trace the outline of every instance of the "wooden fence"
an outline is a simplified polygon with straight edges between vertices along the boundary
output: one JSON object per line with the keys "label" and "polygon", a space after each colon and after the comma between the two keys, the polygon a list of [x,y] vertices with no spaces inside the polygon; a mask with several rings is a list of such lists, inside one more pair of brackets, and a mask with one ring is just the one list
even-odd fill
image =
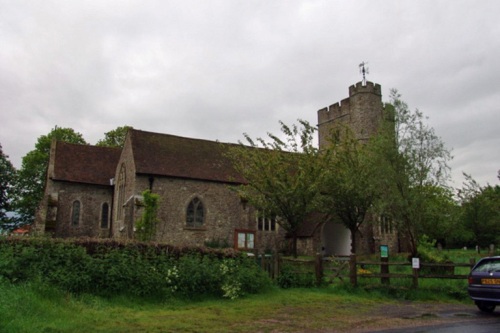
{"label": "wooden fence", "polygon": [[[404,278],[411,279],[413,287],[417,289],[420,279],[467,279],[468,275],[456,272],[458,267],[467,267],[467,273],[475,263],[475,259],[470,259],[470,263],[430,263],[420,262],[420,268],[413,268],[411,262],[389,262],[386,258],[382,258],[381,261],[359,261],[355,255],[347,256],[323,257],[319,255],[312,259],[307,260],[301,259],[283,258],[279,256],[271,256],[259,256],[258,261],[261,266],[273,279],[278,277],[284,263],[295,265],[310,267],[309,274],[314,272],[318,284],[325,282],[332,283],[336,280],[349,281],[355,287],[358,283],[358,278],[367,278],[380,279],[380,283],[385,284],[390,284],[390,280],[397,278],[399,279]],[[391,272],[391,267],[398,271],[408,271],[406,272]],[[300,269],[296,274],[300,274],[308,270]]]}

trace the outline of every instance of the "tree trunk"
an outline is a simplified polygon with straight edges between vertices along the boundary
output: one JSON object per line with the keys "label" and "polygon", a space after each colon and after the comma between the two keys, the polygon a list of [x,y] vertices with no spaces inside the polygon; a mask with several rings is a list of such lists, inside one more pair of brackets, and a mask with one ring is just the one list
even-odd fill
{"label": "tree trunk", "polygon": [[292,254],[294,258],[297,258],[297,233],[295,232],[293,233],[292,244]]}
{"label": "tree trunk", "polygon": [[351,254],[356,254],[356,235],[357,229],[350,229],[351,237]]}

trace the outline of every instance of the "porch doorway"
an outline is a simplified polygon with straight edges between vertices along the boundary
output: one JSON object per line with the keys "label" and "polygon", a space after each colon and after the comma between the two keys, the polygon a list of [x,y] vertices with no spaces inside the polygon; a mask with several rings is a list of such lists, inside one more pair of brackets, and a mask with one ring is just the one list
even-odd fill
{"label": "porch doorway", "polygon": [[350,255],[350,245],[351,241],[350,232],[346,227],[339,223],[335,223],[331,221],[323,224],[321,236],[322,238],[323,255],[327,256],[336,255]]}

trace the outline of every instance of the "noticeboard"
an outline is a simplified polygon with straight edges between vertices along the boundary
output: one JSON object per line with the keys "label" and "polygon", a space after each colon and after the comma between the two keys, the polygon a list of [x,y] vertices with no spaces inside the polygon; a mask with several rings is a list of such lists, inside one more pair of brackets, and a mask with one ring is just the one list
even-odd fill
{"label": "noticeboard", "polygon": [[381,258],[388,258],[389,254],[389,250],[388,245],[382,245],[381,244],[380,249]]}

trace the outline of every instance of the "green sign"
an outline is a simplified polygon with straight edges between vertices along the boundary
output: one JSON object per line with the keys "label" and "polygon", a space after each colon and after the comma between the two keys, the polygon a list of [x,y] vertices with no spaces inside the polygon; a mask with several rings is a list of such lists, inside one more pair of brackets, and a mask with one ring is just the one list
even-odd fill
{"label": "green sign", "polygon": [[388,258],[389,249],[387,245],[381,245],[380,248],[381,258]]}

